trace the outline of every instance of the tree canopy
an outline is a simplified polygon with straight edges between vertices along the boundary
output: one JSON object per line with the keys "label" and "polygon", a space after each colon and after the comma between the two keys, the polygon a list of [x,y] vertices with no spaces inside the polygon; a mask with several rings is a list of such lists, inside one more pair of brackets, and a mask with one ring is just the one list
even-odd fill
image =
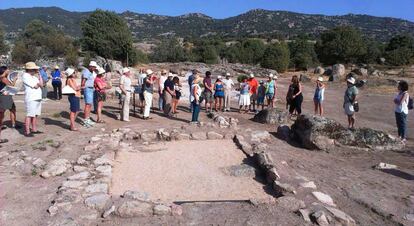
{"label": "tree canopy", "polygon": [[279,72],[283,72],[287,70],[289,66],[290,54],[287,44],[283,43],[277,43],[273,44],[269,44],[264,53],[260,64],[261,64],[262,67],[267,68],[273,69]]}

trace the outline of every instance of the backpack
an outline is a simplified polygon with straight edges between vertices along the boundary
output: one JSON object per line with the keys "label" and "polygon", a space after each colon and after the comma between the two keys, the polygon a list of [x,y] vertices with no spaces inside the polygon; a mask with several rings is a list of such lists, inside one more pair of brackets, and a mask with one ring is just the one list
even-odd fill
{"label": "backpack", "polygon": [[414,108],[414,103],[413,98],[410,97],[408,103],[408,108],[409,110],[413,110]]}

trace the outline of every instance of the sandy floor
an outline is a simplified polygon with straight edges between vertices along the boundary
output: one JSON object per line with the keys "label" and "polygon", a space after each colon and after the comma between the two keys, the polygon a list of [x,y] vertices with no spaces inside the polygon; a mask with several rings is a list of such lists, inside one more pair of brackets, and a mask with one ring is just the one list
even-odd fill
{"label": "sandy floor", "polygon": [[232,141],[224,141],[219,144],[215,141],[179,141],[181,142],[168,143],[166,151],[148,152],[120,152],[117,157],[113,175],[112,188],[111,190],[114,195],[122,194],[127,190],[143,191],[149,193],[151,199],[160,199],[164,201],[213,200],[244,200],[252,198],[264,198],[268,196],[263,189],[263,185],[253,178],[245,177],[236,177],[227,175],[223,172],[223,168],[241,164],[246,156],[236,147]]}

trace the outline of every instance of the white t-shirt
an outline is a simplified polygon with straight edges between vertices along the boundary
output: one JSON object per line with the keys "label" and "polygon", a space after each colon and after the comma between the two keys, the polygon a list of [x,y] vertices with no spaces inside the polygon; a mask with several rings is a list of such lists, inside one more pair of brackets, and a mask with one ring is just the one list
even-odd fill
{"label": "white t-shirt", "polygon": [[227,90],[231,90],[234,85],[234,81],[233,83],[232,79],[223,79],[222,82],[223,80],[224,89]]}
{"label": "white t-shirt", "polygon": [[[408,114],[408,110],[409,95],[408,92],[404,101],[403,101],[399,104],[395,104],[395,112],[400,113]],[[402,93],[400,93],[396,95],[395,99],[399,101],[406,92]]]}
{"label": "white t-shirt", "polygon": [[162,91],[164,90],[164,84],[167,79],[167,76],[160,76],[159,81],[159,90]]}
{"label": "white t-shirt", "polygon": [[201,91],[202,93],[200,86],[197,84],[193,84],[191,87],[190,101],[192,102],[197,98],[194,95],[194,91],[195,87],[197,87],[197,91],[196,96],[199,98],[201,95]]}
{"label": "white t-shirt", "polygon": [[138,85],[142,85],[143,84],[143,80],[147,77],[147,74],[143,73],[144,74],[139,74],[138,79]]}
{"label": "white t-shirt", "polygon": [[36,89],[32,87],[36,86],[40,81],[36,74],[33,76],[27,73],[24,73],[22,76],[23,83],[25,88],[25,101],[28,102],[28,101],[41,100],[42,98],[42,91],[40,87],[39,87]]}
{"label": "white t-shirt", "polygon": [[132,91],[132,82],[130,77],[123,75],[122,75],[120,79],[120,84],[124,86],[124,90],[127,91]]}

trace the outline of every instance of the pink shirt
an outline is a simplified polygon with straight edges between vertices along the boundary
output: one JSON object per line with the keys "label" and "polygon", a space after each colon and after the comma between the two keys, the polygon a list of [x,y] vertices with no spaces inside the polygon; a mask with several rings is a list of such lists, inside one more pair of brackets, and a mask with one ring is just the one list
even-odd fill
{"label": "pink shirt", "polygon": [[105,93],[105,89],[100,89],[98,85],[99,84],[104,87],[106,86],[106,82],[104,78],[102,78],[96,77],[94,81],[94,86],[96,91],[101,93]]}

